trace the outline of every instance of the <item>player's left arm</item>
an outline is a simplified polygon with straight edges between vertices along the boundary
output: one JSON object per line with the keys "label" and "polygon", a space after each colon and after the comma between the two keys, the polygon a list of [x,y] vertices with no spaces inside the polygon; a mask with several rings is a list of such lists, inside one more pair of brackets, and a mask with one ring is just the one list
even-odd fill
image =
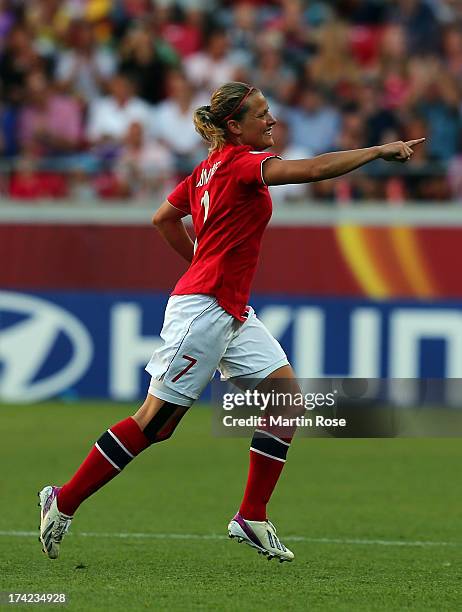
{"label": "player's left arm", "polygon": [[194,253],[194,244],[183,223],[182,219],[186,214],[172,205],[166,199],[153,216],[152,222],[164,239],[173,249],[189,262],[192,261]]}
{"label": "player's left arm", "polygon": [[421,138],[405,142],[399,141],[373,147],[344,151],[323,154],[310,159],[292,160],[283,160],[276,158],[268,158],[263,165],[263,177],[266,184],[271,185],[293,184],[313,182],[337,177],[356,169],[371,161],[381,158],[387,161],[396,161],[405,162],[413,155],[413,147],[423,142],[426,138]]}

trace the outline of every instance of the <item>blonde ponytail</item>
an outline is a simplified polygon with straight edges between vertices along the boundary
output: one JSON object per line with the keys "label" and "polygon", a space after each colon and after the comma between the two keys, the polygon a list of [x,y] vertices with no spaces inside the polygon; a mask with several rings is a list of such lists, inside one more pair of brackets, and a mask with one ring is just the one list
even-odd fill
{"label": "blonde ponytail", "polygon": [[209,152],[220,150],[225,146],[228,139],[227,121],[231,119],[240,120],[244,116],[248,109],[248,99],[250,95],[258,90],[245,83],[237,82],[229,82],[214,91],[211,97],[211,105],[198,107],[193,115],[193,119],[196,131],[200,134],[203,139],[210,143]]}
{"label": "blonde ponytail", "polygon": [[226,142],[226,133],[224,128],[216,124],[216,119],[212,113],[210,106],[201,106],[195,110],[193,117],[195,128],[202,138],[210,144],[209,151],[221,150],[224,146]]}

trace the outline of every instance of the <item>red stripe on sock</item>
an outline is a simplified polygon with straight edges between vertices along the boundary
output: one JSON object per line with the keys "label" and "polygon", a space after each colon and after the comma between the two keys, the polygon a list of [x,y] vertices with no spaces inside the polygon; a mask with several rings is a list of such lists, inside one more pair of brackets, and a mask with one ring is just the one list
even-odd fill
{"label": "red stripe on sock", "polygon": [[139,427],[136,421],[131,417],[130,417],[110,427],[111,432],[113,433],[126,448],[129,452],[135,456],[150,445],[150,441]]}
{"label": "red stripe on sock", "polygon": [[[71,517],[83,501],[98,490],[120,472],[108,462],[95,445],[69,482],[62,486],[57,497],[58,509]],[[109,428],[131,454],[135,456],[150,445],[150,441],[143,433],[134,419],[129,417]]]}
{"label": "red stripe on sock", "polygon": [[266,507],[284,466],[283,462],[265,456],[251,450],[248,477],[243,499],[239,511],[242,516],[249,520],[262,521],[266,520]]}

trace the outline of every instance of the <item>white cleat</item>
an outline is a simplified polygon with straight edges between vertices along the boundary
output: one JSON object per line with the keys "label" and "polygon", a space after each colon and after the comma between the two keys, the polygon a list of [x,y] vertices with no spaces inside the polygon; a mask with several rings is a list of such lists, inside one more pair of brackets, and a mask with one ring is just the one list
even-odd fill
{"label": "white cleat", "polygon": [[57,494],[60,488],[53,486],[45,486],[38,494],[39,498],[40,514],[40,530],[39,541],[41,542],[43,552],[51,559],[56,559],[59,554],[59,548],[63,537],[67,532],[70,526],[72,518],[60,512],[57,506]]}
{"label": "white cleat", "polygon": [[269,521],[252,521],[244,519],[238,512],[228,525],[228,534],[230,538],[236,538],[239,543],[244,542],[257,550],[259,554],[263,554],[269,560],[276,557],[281,562],[294,560],[294,554],[282,544],[276,534],[276,530],[273,524]]}

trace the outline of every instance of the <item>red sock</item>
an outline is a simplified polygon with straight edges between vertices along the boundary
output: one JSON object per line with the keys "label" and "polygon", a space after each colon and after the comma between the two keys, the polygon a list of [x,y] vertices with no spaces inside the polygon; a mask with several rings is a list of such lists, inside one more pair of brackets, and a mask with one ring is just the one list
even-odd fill
{"label": "red sock", "polygon": [[81,503],[113,478],[137,455],[151,444],[150,440],[146,437],[133,418],[129,417],[113,426],[106,432],[99,439],[70,481],[63,485],[58,494],[57,501],[59,510],[68,516],[72,516]]}
{"label": "red sock", "polygon": [[279,438],[267,432],[257,430],[252,440],[250,452],[250,462],[247,483],[242,502],[239,511],[244,518],[249,520],[262,521],[266,520],[266,508],[284,466],[290,442]]}

